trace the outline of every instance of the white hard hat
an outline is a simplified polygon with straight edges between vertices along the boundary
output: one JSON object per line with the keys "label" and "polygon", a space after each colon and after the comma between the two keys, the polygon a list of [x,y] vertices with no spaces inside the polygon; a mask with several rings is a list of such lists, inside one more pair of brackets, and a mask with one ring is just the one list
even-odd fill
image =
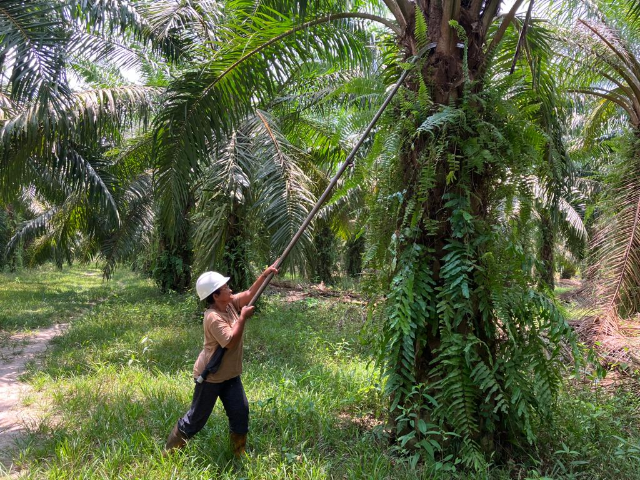
{"label": "white hard hat", "polygon": [[217,272],[209,271],[201,274],[196,283],[196,290],[200,300],[204,300],[208,296],[223,286],[229,281],[230,277],[225,277]]}

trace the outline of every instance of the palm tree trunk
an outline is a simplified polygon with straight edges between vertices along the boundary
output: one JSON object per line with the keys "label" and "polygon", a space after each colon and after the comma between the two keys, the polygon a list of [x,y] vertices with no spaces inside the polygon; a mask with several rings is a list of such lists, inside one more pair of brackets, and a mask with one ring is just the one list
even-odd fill
{"label": "palm tree trunk", "polygon": [[248,215],[236,213],[240,207],[237,205],[229,216],[228,225],[228,240],[225,245],[224,260],[225,274],[231,277],[231,285],[234,290],[241,291],[249,288],[252,283],[252,277],[250,269],[249,249],[248,241],[246,237],[245,221]]}
{"label": "palm tree trunk", "polygon": [[[485,164],[481,175],[462,173],[473,170],[469,165],[478,159],[461,155],[459,143],[480,134],[467,130],[466,138],[442,142],[446,149],[435,163],[433,185],[426,198],[420,198],[420,182],[426,158],[432,154],[433,137],[412,138],[401,157],[407,190],[406,198],[419,202],[423,211],[420,225],[421,231],[414,240],[424,247],[418,261],[431,273],[435,288],[442,292],[452,285],[450,271],[443,272],[443,267],[449,268],[453,245],[463,245],[468,262],[476,267],[466,273],[468,280],[467,291],[471,308],[463,320],[446,327],[443,314],[429,321],[416,333],[414,369],[416,385],[427,385],[426,394],[435,395],[434,386],[441,378],[438,365],[442,344],[442,329],[451,327],[453,334],[464,337],[472,334],[489,348],[476,348],[476,354],[490,364],[495,357],[495,332],[492,327],[484,327],[475,293],[475,281],[483,252],[478,238],[486,232],[475,230],[461,234],[459,214],[463,210],[479,225],[486,219],[493,172],[490,164]],[[427,20],[428,41],[437,44],[422,68],[423,83],[430,88],[434,113],[445,106],[460,106],[470,82],[481,79],[485,68],[484,48],[486,33],[478,5],[483,2],[463,2],[450,0],[434,1],[417,1]],[[494,443],[494,433],[481,427],[471,439],[486,450],[492,450]],[[407,35],[402,41],[411,54],[417,54],[418,42],[414,35]],[[411,395],[407,392],[396,391],[391,402],[405,405]],[[474,402],[475,416],[480,417],[481,410],[491,408],[493,400]],[[429,408],[423,407],[419,415],[426,423],[431,423],[432,415]],[[461,39],[455,28],[449,25],[452,19],[464,30],[466,39]],[[454,157],[459,163],[452,177],[452,165],[445,159]],[[496,2],[487,2],[484,11],[497,11]],[[465,40],[468,54],[467,66],[464,63],[464,50],[459,44]],[[468,105],[481,117],[483,113],[480,104]],[[404,435],[414,428],[408,423],[397,434]],[[482,87],[482,82],[475,82],[472,93],[478,93]],[[414,82],[406,86],[418,93],[419,85]],[[410,31],[415,27],[415,17],[408,21]],[[395,418],[399,411],[391,411],[391,417]],[[450,308],[456,308],[452,299]],[[426,303],[434,299],[423,298]],[[398,372],[404,368],[399,363]],[[406,248],[414,248],[407,243]]]}
{"label": "palm tree trunk", "polygon": [[336,240],[335,235],[329,226],[326,222],[321,222],[317,225],[314,237],[315,257],[311,259],[311,277],[313,282],[324,282],[326,285],[332,283],[333,279],[332,273],[334,269],[336,258],[335,252],[336,248]]}
{"label": "palm tree trunk", "polygon": [[345,249],[345,270],[348,275],[352,277],[357,277],[361,275],[362,271],[362,258],[366,247],[364,235],[359,237],[353,237],[347,241]]}
{"label": "palm tree trunk", "polygon": [[7,265],[12,273],[22,266],[22,258],[23,246],[21,243],[12,253],[7,255],[6,248],[15,231],[16,227],[21,221],[19,213],[12,204],[8,204],[5,208],[0,208],[0,271]]}
{"label": "palm tree trunk", "polygon": [[158,257],[153,264],[152,275],[162,292],[173,291],[183,293],[191,287],[191,271],[193,260],[193,250],[191,240],[191,222],[189,218],[191,209],[194,203],[193,196],[191,195],[182,213],[180,226],[174,236],[169,236],[164,228],[159,228]]}
{"label": "palm tree trunk", "polygon": [[540,257],[544,267],[540,273],[541,281],[545,283],[549,288],[553,289],[555,284],[554,280],[555,274],[555,269],[554,246],[555,238],[554,225],[548,211],[542,211],[540,215],[541,217],[541,240]]}

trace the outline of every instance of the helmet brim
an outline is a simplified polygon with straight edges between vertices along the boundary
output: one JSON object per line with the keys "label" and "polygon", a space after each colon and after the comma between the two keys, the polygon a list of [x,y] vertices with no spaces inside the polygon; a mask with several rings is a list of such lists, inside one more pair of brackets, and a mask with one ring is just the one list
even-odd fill
{"label": "helmet brim", "polygon": [[[225,277],[220,275],[215,272],[206,272],[209,273],[213,273],[220,276],[218,278],[211,280],[210,278],[204,282],[204,285],[199,285],[200,279],[198,281],[196,287],[197,293],[200,300],[203,300],[219,289],[226,284],[227,284],[231,277]],[[205,275],[206,274],[202,274],[201,278]]]}

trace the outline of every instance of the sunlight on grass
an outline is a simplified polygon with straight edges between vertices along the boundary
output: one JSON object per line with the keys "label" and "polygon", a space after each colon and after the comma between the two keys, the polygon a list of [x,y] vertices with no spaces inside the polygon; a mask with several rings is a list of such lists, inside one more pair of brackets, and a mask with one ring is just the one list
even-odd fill
{"label": "sunlight on grass", "polygon": [[87,268],[86,266],[57,268],[47,265],[32,270],[13,273],[0,273],[0,330],[13,332],[47,326],[57,323],[66,323],[75,315],[99,302],[118,290],[122,290],[134,276],[126,270],[118,270],[110,283],[103,280],[101,270],[97,268]]}
{"label": "sunlight on grass", "polygon": [[554,292],[557,295],[561,295],[575,290],[575,287],[555,287]]}
{"label": "sunlight on grass", "polygon": [[[338,305],[313,299],[289,305],[277,297],[266,298],[246,329],[244,382],[251,407],[251,459],[243,463],[234,461],[228,448],[227,420],[221,406],[217,406],[206,428],[190,442],[185,452],[165,459],[159,453],[172,424],[188,409],[193,387],[191,369],[202,343],[201,310],[192,296],[162,295],[144,280],[127,277],[127,288],[113,287],[108,298],[76,319],[67,333],[54,341],[55,348],[42,367],[34,368],[29,375],[40,394],[52,400],[54,414],[35,430],[24,444],[17,464],[29,472],[31,478],[50,476],[57,478],[101,477],[146,478],[200,478],[211,475],[220,478],[326,478],[333,477],[360,478],[369,467],[359,459],[370,457],[380,479],[393,473],[395,461],[387,452],[381,429],[369,431],[352,419],[367,416],[381,416],[383,405],[378,372],[371,363],[368,347],[357,341],[362,322],[362,312],[348,305]],[[404,467],[393,478],[415,478],[410,468]],[[76,291],[87,291],[96,279],[84,276],[87,283]],[[82,292],[76,297],[81,304],[86,298]]]}
{"label": "sunlight on grass", "polygon": [[55,307],[57,319],[81,311],[65,335],[54,339],[54,347],[41,367],[31,363],[27,378],[35,390],[26,403],[47,405],[43,419],[20,443],[13,462],[26,478],[87,479],[110,478],[339,479],[490,478],[539,478],[553,471],[549,478],[608,478],[621,480],[637,478],[640,415],[637,397],[627,394],[614,396],[573,385],[560,398],[557,418],[544,426],[540,451],[515,464],[471,476],[459,472],[433,478],[425,465],[413,469],[390,448],[385,414],[385,403],[379,373],[371,361],[374,330],[362,331],[364,307],[338,303],[333,300],[309,299],[288,303],[278,296],[265,297],[246,329],[243,381],[250,404],[250,457],[242,461],[234,460],[228,446],[227,420],[221,405],[217,405],[207,426],[180,452],[165,458],[160,454],[168,431],[189,407],[193,386],[190,370],[202,344],[202,312],[193,295],[160,294],[151,282],[122,270],[113,282],[105,283],[89,269],[90,276],[74,269],[47,272],[45,304],[33,306],[30,300],[41,272],[22,274],[20,282],[2,283],[2,293],[16,303],[4,320],[15,327],[29,328],[26,311]]}

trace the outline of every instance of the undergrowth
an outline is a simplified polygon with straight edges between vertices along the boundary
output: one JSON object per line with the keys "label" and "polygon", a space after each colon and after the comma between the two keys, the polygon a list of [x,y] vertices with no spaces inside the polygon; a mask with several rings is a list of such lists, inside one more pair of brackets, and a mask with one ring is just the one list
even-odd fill
{"label": "undergrowth", "polygon": [[0,278],[5,297],[14,299],[9,312],[4,302],[0,306],[9,325],[17,325],[30,307],[30,297],[22,295],[22,287],[39,281],[44,272],[52,282],[44,293],[44,305],[74,282],[77,295],[67,292],[66,301],[56,304],[56,318],[63,318],[85,303],[86,299],[110,289],[108,297],[74,320],[66,335],[57,338],[42,366],[32,365],[25,379],[35,388],[29,400],[49,404],[49,412],[18,444],[13,456],[13,469],[32,479],[122,478],[323,479],[327,478],[380,479],[449,478],[453,479],[570,478],[626,480],[640,478],[640,401],[629,389],[612,394],[574,380],[564,382],[551,423],[534,426],[541,440],[536,451],[512,445],[509,463],[471,474],[459,471],[434,476],[432,464],[412,466],[401,450],[390,448],[385,418],[386,404],[369,341],[377,335],[379,326],[364,322],[363,306],[311,298],[288,303],[278,296],[264,297],[260,311],[247,324],[243,381],[250,403],[250,457],[243,461],[234,461],[227,445],[227,421],[222,407],[218,404],[206,427],[182,451],[164,458],[160,453],[169,430],[188,407],[193,387],[191,369],[202,342],[201,312],[192,295],[161,295],[151,282],[121,271],[122,288],[100,282],[76,268],[21,273],[21,282],[8,282],[6,274]]}

